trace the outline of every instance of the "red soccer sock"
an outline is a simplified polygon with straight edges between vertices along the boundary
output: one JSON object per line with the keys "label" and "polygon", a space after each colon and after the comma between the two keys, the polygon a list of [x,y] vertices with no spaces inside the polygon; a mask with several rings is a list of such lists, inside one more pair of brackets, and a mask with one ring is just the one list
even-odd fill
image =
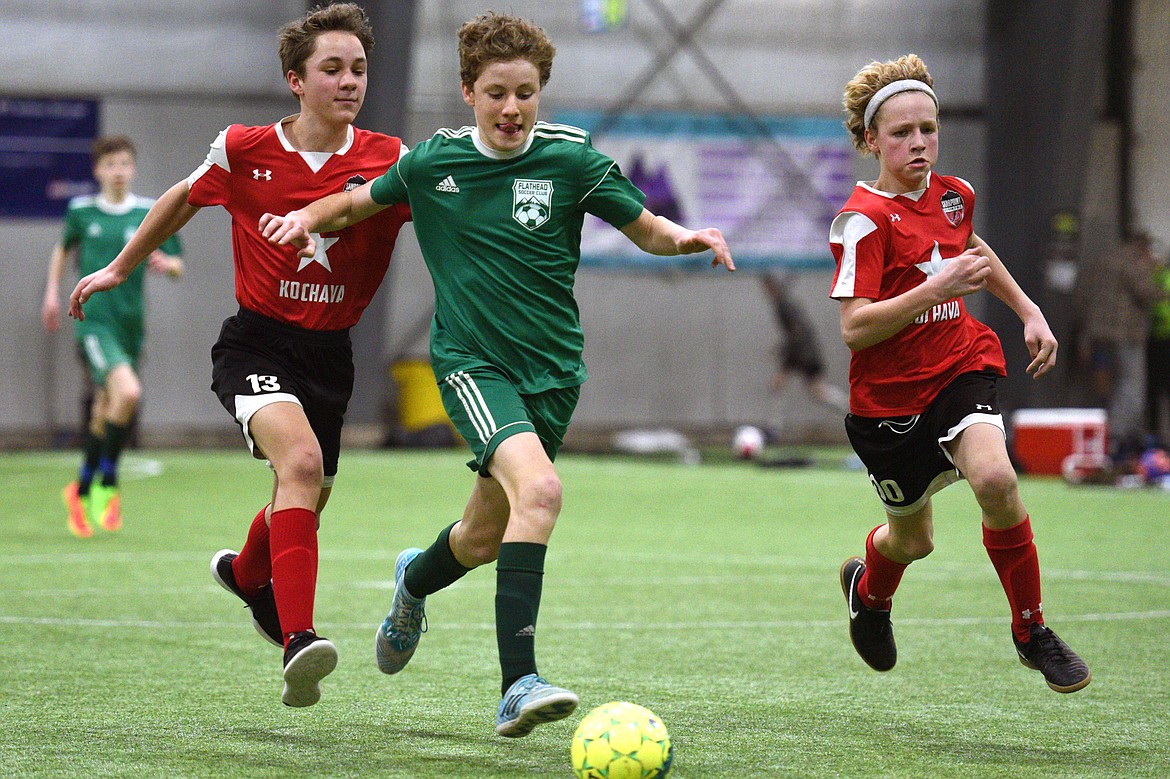
{"label": "red soccer sock", "polygon": [[253,520],[245,543],[238,555],[232,562],[232,571],[237,585],[248,595],[254,595],[259,588],[268,584],[272,577],[272,570],[270,546],[270,530],[265,518],[266,505]]}
{"label": "red soccer sock", "polygon": [[983,527],[984,546],[996,570],[1012,610],[1012,630],[1018,641],[1029,640],[1029,626],[1033,623],[1043,624],[1039,567],[1037,551],[1033,541],[1030,517],[1026,516],[1023,522],[1004,530],[995,530]]}
{"label": "red soccer sock", "polygon": [[315,512],[300,507],[273,512],[271,519],[270,542],[272,561],[272,580],[278,614],[286,645],[291,634],[313,629],[313,613],[318,564],[317,519]]}
{"label": "red soccer sock", "polygon": [[873,541],[874,535],[881,525],[873,529],[867,538],[865,559],[866,569],[858,584],[858,592],[864,604],[871,608],[881,610],[891,610],[892,598],[908,565],[896,562],[882,555],[876,548]]}

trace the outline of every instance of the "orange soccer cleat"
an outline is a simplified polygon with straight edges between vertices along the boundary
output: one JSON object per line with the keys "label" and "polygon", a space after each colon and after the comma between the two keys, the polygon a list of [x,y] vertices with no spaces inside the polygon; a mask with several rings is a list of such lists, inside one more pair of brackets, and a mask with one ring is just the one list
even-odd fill
{"label": "orange soccer cleat", "polygon": [[87,512],[89,501],[89,495],[83,496],[78,494],[79,483],[75,481],[68,484],[63,491],[63,497],[68,513],[68,526],[71,533],[80,538],[88,538],[93,536],[93,530],[87,520]]}
{"label": "orange soccer cleat", "polygon": [[91,509],[103,530],[111,532],[119,530],[122,525],[122,519],[120,511],[120,493],[116,487],[109,487],[95,484],[92,489]]}

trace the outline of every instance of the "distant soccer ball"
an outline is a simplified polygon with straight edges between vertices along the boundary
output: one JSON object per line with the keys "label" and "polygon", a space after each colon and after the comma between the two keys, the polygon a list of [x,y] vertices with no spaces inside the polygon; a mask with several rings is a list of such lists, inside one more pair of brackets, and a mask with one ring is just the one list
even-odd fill
{"label": "distant soccer ball", "polygon": [[765,435],[762,430],[755,426],[745,425],[737,428],[733,434],[732,447],[735,456],[741,459],[753,459],[759,456],[765,445]]}
{"label": "distant soccer ball", "polygon": [[661,779],[669,774],[673,755],[673,746],[665,725],[647,708],[628,702],[611,702],[596,708],[582,719],[574,734],[571,749],[572,766],[577,779]]}
{"label": "distant soccer ball", "polygon": [[539,202],[530,202],[522,205],[516,210],[516,217],[518,221],[526,227],[530,229],[534,228],[542,223],[547,217],[547,211]]}

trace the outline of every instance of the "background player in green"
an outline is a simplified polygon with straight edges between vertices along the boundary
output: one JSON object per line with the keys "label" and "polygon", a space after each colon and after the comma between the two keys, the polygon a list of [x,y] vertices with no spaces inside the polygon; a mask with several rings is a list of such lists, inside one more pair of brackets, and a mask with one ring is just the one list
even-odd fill
{"label": "background player in green", "polygon": [[615,162],[592,148],[587,132],[572,126],[536,122],[540,92],[549,79],[555,49],[539,26],[515,17],[487,13],[465,24],[458,33],[463,100],[475,111],[476,127],[440,131],[408,153],[383,176],[353,191],[330,196],[283,217],[265,214],[259,228],[273,242],[298,244],[309,255],[314,249],[310,233],[347,227],[395,203],[409,202],[421,249],[435,285],[436,309],[431,332],[432,361],[446,410],[476,456],[469,466],[479,474],[461,520],[444,529],[428,550],[407,549],[397,557],[393,607],[376,635],[376,654],[380,670],[395,674],[408,663],[422,633],[425,597],[449,585],[475,567],[497,560],[496,631],[503,680],[495,730],[504,737],[526,736],[537,724],[567,717],[579,703],[574,692],[548,684],[537,672],[534,644],[546,548],[561,507],[562,485],[553,465],[587,374],[582,360],[583,338],[572,287],[580,255],[580,232],[585,213],[593,213],[617,227],[644,251],[665,256],[714,250],[713,265],[735,266],[719,229],[688,230],[643,208],[645,196],[622,175]]}
{"label": "background player in green", "polygon": [[[91,520],[110,532],[121,528],[120,497],[117,484],[118,463],[142,392],[137,366],[144,337],[144,283],[147,270],[177,278],[184,272],[178,236],[172,236],[118,288],[94,301],[87,310],[87,320],[75,322],[75,334],[95,389],[89,424],[84,437],[84,455],[78,478],[64,489],[70,531],[80,537],[92,536]],[[61,240],[51,254],[42,312],[44,327],[51,332],[61,329],[60,283],[68,261],[75,258],[81,277],[105,267],[129,241],[154,201],[134,195],[130,190],[136,171],[136,151],[129,138],[118,135],[99,138],[93,146],[93,174],[99,186],[99,194],[74,198],[68,205]]]}

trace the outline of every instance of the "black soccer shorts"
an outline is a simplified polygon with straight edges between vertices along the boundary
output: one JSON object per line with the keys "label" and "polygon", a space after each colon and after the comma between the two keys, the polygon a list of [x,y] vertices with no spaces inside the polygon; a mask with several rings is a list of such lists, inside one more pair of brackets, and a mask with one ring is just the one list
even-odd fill
{"label": "black soccer shorts", "polygon": [[922,414],[884,419],[848,415],[845,421],[846,431],[854,450],[867,468],[870,480],[887,512],[895,516],[909,515],[920,510],[934,493],[962,478],[947,450],[947,444],[973,423],[991,423],[1003,431],[1004,425],[999,409],[996,384],[998,374],[986,370],[961,374],[945,387]]}
{"label": "black soccer shorts", "polygon": [[212,349],[213,376],[212,389],[238,424],[253,455],[261,460],[265,457],[249,434],[248,421],[258,409],[273,402],[290,401],[301,405],[322,450],[325,476],[328,483],[337,473],[344,414],[353,391],[354,367],[349,330],[317,331],[298,328],[241,308],[238,314],[225,320],[218,340]]}

